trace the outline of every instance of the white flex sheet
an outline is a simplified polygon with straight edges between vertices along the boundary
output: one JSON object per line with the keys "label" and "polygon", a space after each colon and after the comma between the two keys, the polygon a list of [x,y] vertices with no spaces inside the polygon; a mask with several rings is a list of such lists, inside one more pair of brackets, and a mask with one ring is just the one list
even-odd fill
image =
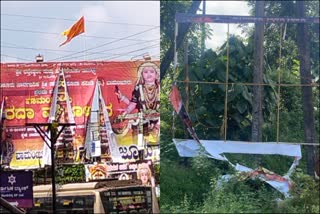
{"label": "white flex sheet", "polygon": [[[235,141],[206,140],[205,140],[199,140],[205,149],[211,156],[212,158],[220,160],[227,160],[223,154],[223,153],[252,154],[263,154],[280,155],[296,157],[301,158],[301,150],[300,145],[295,145],[287,143],[278,143],[274,142],[262,143],[247,142]],[[173,139],[180,156],[185,157],[194,157],[198,155],[200,147],[196,141],[192,139]]]}
{"label": "white flex sheet", "polygon": [[[234,165],[228,161],[228,159],[224,156],[224,153],[251,154],[258,154],[279,155],[290,156],[295,158],[295,159],[287,174],[284,177],[287,181],[280,182],[275,180],[268,180],[263,176],[259,176],[259,179],[263,180],[282,193],[287,197],[289,196],[290,182],[288,179],[293,170],[298,163],[299,159],[302,157],[301,153],[301,149],[300,145],[295,145],[287,143],[277,143],[273,142],[263,143],[233,141],[232,141],[205,140],[200,140],[201,145],[203,146],[206,151],[205,154],[209,157],[214,159],[227,161],[238,171],[245,172],[251,172],[255,170],[238,164]],[[199,155],[200,149],[200,144],[196,141],[192,139],[173,139],[179,154],[182,157],[194,157]]]}

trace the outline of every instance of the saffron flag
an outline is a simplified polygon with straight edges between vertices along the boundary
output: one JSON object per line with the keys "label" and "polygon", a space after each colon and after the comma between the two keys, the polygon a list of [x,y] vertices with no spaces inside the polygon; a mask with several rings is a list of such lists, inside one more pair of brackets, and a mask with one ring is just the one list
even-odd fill
{"label": "saffron flag", "polygon": [[199,143],[201,144],[199,139],[193,127],[192,128],[192,123],[190,118],[182,102],[180,93],[176,85],[173,85],[172,88],[171,93],[170,91],[169,97],[174,109],[181,118],[186,126],[188,131],[193,138],[195,140]]}
{"label": "saffron flag", "polygon": [[68,29],[61,33],[62,35],[67,36],[67,37],[66,41],[59,45],[61,46],[71,41],[71,39],[72,39],[80,34],[85,32],[84,17],[82,16],[72,27]]}

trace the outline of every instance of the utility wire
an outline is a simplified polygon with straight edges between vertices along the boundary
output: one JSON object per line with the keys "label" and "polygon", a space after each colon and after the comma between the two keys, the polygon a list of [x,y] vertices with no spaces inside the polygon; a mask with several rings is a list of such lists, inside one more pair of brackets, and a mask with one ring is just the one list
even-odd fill
{"label": "utility wire", "polygon": [[[124,57],[126,56],[131,57],[131,58],[136,56],[137,55],[132,55],[121,53],[123,54],[119,53],[114,53],[116,54],[111,54],[108,56],[113,56],[115,57],[110,57],[106,59],[107,58],[93,58],[88,60],[91,61],[105,61],[113,59],[117,59],[117,57],[119,61],[120,59],[120,57]],[[141,53],[140,57],[142,55]]]}
{"label": "utility wire", "polygon": [[52,49],[34,48],[30,47],[16,46],[10,46],[2,45],[1,48],[19,49],[26,50],[31,50],[44,51],[59,52],[64,52],[73,53],[77,51],[60,50]]}
{"label": "utility wire", "polygon": [[[160,45],[158,44],[154,45],[153,45],[139,49],[128,52],[122,53],[120,53],[120,55],[124,55],[132,53],[143,50],[146,50],[147,48],[152,49],[152,47],[156,47]],[[104,60],[102,61],[104,61],[116,58],[117,57],[110,57],[112,58],[108,58]]]}
{"label": "utility wire", "polygon": [[[41,51],[58,52],[63,52],[74,53],[78,51],[63,50],[55,49],[34,48],[32,47],[16,46],[18,45],[12,46],[10,46],[2,45],[1,48],[22,49],[25,50],[34,50]],[[146,42],[142,41],[144,42],[133,43],[135,44],[128,45],[117,47],[110,49],[99,52],[89,52],[87,53],[94,54],[105,54],[105,52],[114,50],[118,49],[127,48],[127,47],[139,45]],[[14,45],[13,43],[12,45]]]}
{"label": "utility wire", "polygon": [[[121,53],[116,53],[110,54],[104,57],[100,57],[96,58],[86,59],[86,61],[106,61],[108,60],[117,58],[119,56],[128,56],[132,58],[132,57],[136,57],[138,55],[128,55],[131,53],[137,52],[142,50],[146,50],[146,48],[143,48],[135,50],[129,52]],[[83,57],[81,56],[77,57],[74,57],[66,59],[63,60],[68,60],[75,59]],[[151,46],[156,46],[154,47],[153,48],[154,48],[158,45],[153,45]],[[143,54],[139,54],[140,57]],[[108,58],[106,60],[106,57],[110,57]],[[151,48],[149,48],[147,49],[153,49]],[[115,57],[112,57],[113,56]]]}
{"label": "utility wire", "polygon": [[[119,53],[109,54],[102,58],[101,57],[99,58],[92,58],[88,60],[90,60],[103,59],[103,61],[116,58],[117,57],[112,57],[110,56],[131,56],[129,55],[128,54],[140,51],[145,51],[149,49],[155,48],[155,47],[159,46],[159,44],[155,44],[153,45],[152,45],[141,48],[133,50],[132,51]],[[109,58],[105,59],[105,57],[111,57],[111,58]],[[136,55],[134,56],[130,55],[133,57],[136,57]]]}
{"label": "utility wire", "polygon": [[[133,50],[129,52],[121,53],[108,54],[106,57],[113,56],[113,55],[120,56],[120,55],[125,56],[130,56],[132,55],[127,55],[127,54],[143,50],[147,50],[147,49],[152,47],[159,46],[159,44],[152,44],[154,45],[147,46],[139,49]],[[67,60],[81,58],[85,56],[87,56],[90,54],[85,55],[84,53],[84,55],[69,57],[63,59],[63,60]],[[101,58],[102,57],[98,58],[94,57],[96,58],[86,59],[88,60],[92,60],[103,59]],[[105,58],[104,56],[103,58]]]}
{"label": "utility wire", "polygon": [[[112,50],[118,50],[122,48],[126,48],[128,47],[138,45],[136,44],[134,45],[129,45],[123,46],[116,48],[105,50],[98,52],[90,52],[90,55],[89,53],[89,52],[86,53],[82,55],[78,56],[73,56],[64,58],[63,60],[76,59],[76,58],[87,57],[87,56],[97,54],[106,54],[104,53]],[[159,45],[159,44],[159,43],[152,45],[151,46],[157,45]],[[146,46],[148,47],[144,47],[146,48],[151,47],[149,46]],[[111,54],[107,55],[110,56],[110,55]],[[91,58],[94,59],[96,58]],[[90,58],[89,60],[91,60]]]}
{"label": "utility wire", "polygon": [[[59,33],[48,32],[38,31],[29,30],[19,29],[3,28],[1,28],[1,31],[11,31],[18,32],[35,33],[43,34],[56,35],[62,35]],[[89,38],[107,39],[118,39],[120,38],[113,37],[109,37],[95,36],[85,35],[81,35],[82,37]],[[124,39],[122,40],[135,41],[141,41],[148,42],[153,40],[149,40],[133,39]]]}
{"label": "utility wire", "polygon": [[[61,18],[51,17],[35,16],[25,15],[13,14],[1,13],[1,16],[6,16],[21,17],[26,18],[43,19],[57,20],[72,21],[78,21],[75,19],[71,19]],[[138,26],[145,27],[155,27],[156,25],[137,24],[136,23],[112,22],[102,21],[86,20],[86,22],[99,23],[109,24],[124,25]],[[157,27],[159,27],[158,25]]]}
{"label": "utility wire", "polygon": [[86,49],[82,51],[80,51],[76,53],[67,55],[57,58],[50,60],[51,61],[61,60],[61,59],[71,56],[76,55],[80,53],[84,53],[84,52],[98,48],[100,48],[107,45],[117,42],[118,42],[125,39],[135,36],[139,35],[141,34],[155,29],[159,27],[153,27],[135,34],[134,34],[121,38],[118,39],[110,42],[105,43],[101,45],[95,46],[96,47]]}
{"label": "utility wire", "polygon": [[16,46],[19,46],[14,43],[9,43],[2,40],[0,42],[1,42],[1,46],[2,48],[2,44],[12,45],[18,47]]}
{"label": "utility wire", "polygon": [[[91,53],[84,56],[86,56],[94,54],[103,54],[107,52],[112,50],[116,50],[129,47],[139,45],[143,43],[144,45],[145,43],[146,42],[142,42],[138,43],[130,45],[126,45],[110,49],[103,50],[99,52],[89,52]],[[158,43],[153,45],[159,45],[159,42],[156,42]]]}
{"label": "utility wire", "polygon": [[25,61],[33,61],[30,59],[21,58],[17,57],[8,55],[1,53],[1,56],[5,56],[11,58],[13,58]]}

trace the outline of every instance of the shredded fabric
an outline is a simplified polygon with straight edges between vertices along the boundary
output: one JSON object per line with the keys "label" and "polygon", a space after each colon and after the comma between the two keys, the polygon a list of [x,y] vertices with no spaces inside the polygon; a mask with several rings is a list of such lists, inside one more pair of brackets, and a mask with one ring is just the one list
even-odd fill
{"label": "shredded fabric", "polygon": [[[302,156],[301,151],[301,146],[287,143],[282,143],[270,142],[266,143],[252,142],[230,141],[206,140],[200,140],[201,144],[206,151],[206,155],[211,158],[219,160],[227,161],[237,171],[242,172],[246,172],[248,177],[253,178],[257,178],[261,180],[266,182],[274,188],[285,195],[285,197],[289,197],[289,191],[291,187],[292,183],[289,177],[295,168],[298,164]],[[281,176],[273,172],[261,167],[255,170],[239,164],[234,165],[225,157],[224,153],[247,154],[280,155],[294,157],[294,161],[285,176]],[[194,157],[200,155],[200,144],[196,140],[190,139],[173,139],[173,143],[174,142],[180,156],[183,157]]]}

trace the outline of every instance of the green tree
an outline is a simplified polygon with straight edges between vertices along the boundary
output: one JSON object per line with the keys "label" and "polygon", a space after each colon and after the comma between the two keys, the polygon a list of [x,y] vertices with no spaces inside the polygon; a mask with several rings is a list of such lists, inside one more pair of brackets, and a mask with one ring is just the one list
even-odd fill
{"label": "green tree", "polygon": [[[183,122],[178,118],[172,116],[172,110],[168,97],[173,80],[184,80],[183,66],[179,66],[175,71],[169,70],[167,78],[162,80],[161,113],[161,211],[167,213],[180,213],[205,212],[209,213],[234,212],[307,212],[302,209],[307,206],[309,212],[319,211],[319,206],[316,202],[317,182],[307,182],[303,179],[298,179],[294,177],[295,185],[300,187],[296,192],[292,192],[293,199],[286,199],[278,192],[265,183],[258,180],[240,180],[236,177],[217,189],[218,180],[222,175],[234,173],[226,163],[201,157],[192,158],[187,161],[179,157],[171,139],[173,135],[177,138],[185,138]],[[195,24],[188,36],[191,49],[189,62],[190,80],[206,82],[211,84],[190,84],[190,95],[189,114],[200,139],[222,139],[223,133],[224,100],[226,87],[217,83],[225,81],[227,43],[223,44],[216,52],[209,49],[205,51],[202,57],[198,54],[201,35],[200,30]],[[300,63],[296,39],[296,24],[283,25],[273,24],[265,24],[265,42],[263,83],[272,84],[264,87],[263,108],[264,112],[263,141],[277,141],[277,103],[278,87],[274,84],[278,83],[278,71],[281,75],[281,84],[300,84]],[[229,72],[228,101],[227,105],[228,115],[227,140],[250,140],[252,116],[252,86],[237,83],[244,82],[252,82],[253,58],[253,29],[241,24],[243,30],[248,33],[246,38],[240,38],[231,34],[229,41]],[[301,98],[301,91],[299,87],[281,87],[280,96],[280,141],[289,142],[303,142],[303,118]],[[313,81],[319,83],[319,52],[318,25],[310,25],[311,71]],[[295,16],[295,1],[266,1],[265,11],[267,16]],[[292,158],[265,155],[261,157],[261,165],[279,174],[285,174],[292,162]],[[252,162],[252,156],[238,155],[226,155],[232,163],[240,163],[255,168],[256,164]],[[307,14],[314,16],[319,15],[317,3],[313,2],[306,2]],[[317,95],[313,101],[315,111],[319,114],[319,87],[313,87],[313,94]],[[306,180],[311,178],[304,174],[306,170],[305,152],[303,148],[303,158],[300,163],[301,174]],[[160,25],[169,26],[167,30],[173,32],[173,20],[167,16]],[[185,97],[184,87],[183,83],[177,82],[183,97]],[[162,50],[164,54],[170,42],[174,39],[166,36],[168,44]],[[315,118],[316,128],[319,132],[319,118]],[[179,63],[183,62],[183,54],[179,53]],[[279,61],[280,39],[282,56]],[[174,14],[173,8],[163,8]],[[286,27],[286,33],[285,40],[282,35]],[[255,2],[249,1],[250,6],[254,6]],[[161,11],[162,15],[166,15],[166,11]],[[304,196],[298,196],[303,190]],[[181,8],[174,8],[181,12]]]}

